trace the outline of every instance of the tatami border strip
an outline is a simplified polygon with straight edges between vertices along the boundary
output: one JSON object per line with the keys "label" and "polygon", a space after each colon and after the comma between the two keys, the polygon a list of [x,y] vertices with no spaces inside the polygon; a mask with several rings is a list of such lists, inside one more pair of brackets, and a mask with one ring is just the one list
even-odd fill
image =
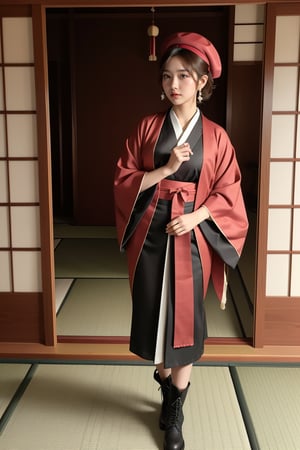
{"label": "tatami border strip", "polygon": [[[0,419],[0,436],[2,435],[1,434],[4,430],[9,420],[16,408],[25,391],[27,387],[31,381],[36,370],[38,366],[38,364],[32,364],[16,391]],[[18,363],[20,363],[19,360]]]}
{"label": "tatami border strip", "polygon": [[240,408],[246,430],[250,444],[252,450],[260,450],[260,448],[254,426],[249,409],[247,403],[237,371],[235,366],[229,366],[229,370],[232,380],[236,395]]}
{"label": "tatami border strip", "polygon": [[[71,292],[77,279],[78,278],[73,278],[73,279],[70,277],[65,278],[68,279],[72,279],[72,281],[66,292],[64,297],[59,307],[56,312],[56,316],[58,316],[61,311]],[[63,277],[60,278],[64,279]]]}

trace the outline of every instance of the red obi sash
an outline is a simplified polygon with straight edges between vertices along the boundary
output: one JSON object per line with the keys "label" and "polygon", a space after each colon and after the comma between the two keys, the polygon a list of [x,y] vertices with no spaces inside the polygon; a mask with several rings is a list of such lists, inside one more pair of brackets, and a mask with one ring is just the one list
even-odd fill
{"label": "red obi sash", "polygon": [[[191,240],[190,231],[181,236],[174,236],[175,291],[174,333],[174,339],[173,344],[174,348],[186,347],[194,345],[194,297],[191,246]],[[182,182],[164,179],[160,183],[160,189],[159,198],[172,201],[171,214],[171,219],[184,214],[184,206],[186,202],[194,202],[196,193],[196,183]]]}

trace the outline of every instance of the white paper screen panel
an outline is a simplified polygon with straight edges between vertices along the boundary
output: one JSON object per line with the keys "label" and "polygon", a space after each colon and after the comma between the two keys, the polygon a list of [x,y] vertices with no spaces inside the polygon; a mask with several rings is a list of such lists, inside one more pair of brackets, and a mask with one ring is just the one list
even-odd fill
{"label": "white paper screen panel", "polygon": [[[298,126],[297,129],[296,146],[296,158],[300,158],[300,126]],[[299,123],[299,116],[298,118],[298,125]],[[299,106],[298,109],[299,111]],[[300,87],[299,88],[300,90]]]}
{"label": "white paper screen panel", "polygon": [[298,208],[294,210],[294,217],[293,236],[292,247],[294,251],[300,251],[300,208]]}
{"label": "white paper screen panel", "polygon": [[296,63],[299,61],[300,41],[300,16],[278,16],[276,19],[276,27],[275,50],[275,63]]}
{"label": "white paper screen panel", "polygon": [[294,142],[296,122],[295,115],[272,115],[271,140],[271,158],[293,158],[294,150]]}
{"label": "white paper screen panel", "polygon": [[293,162],[270,162],[270,173],[269,196],[269,205],[275,205],[277,204],[282,205],[290,205],[292,201],[292,186]]}
{"label": "white paper screen panel", "polygon": [[288,252],[290,248],[291,222],[291,209],[283,209],[277,208],[275,209],[269,209],[268,224],[268,244],[267,246],[268,250],[272,250],[279,251],[283,250]]}
{"label": "white paper screen panel", "polygon": [[7,162],[5,161],[0,161],[0,203],[7,203],[8,201],[8,192],[7,185],[8,181],[7,174]]}
{"label": "white paper screen panel", "polygon": [[[9,139],[8,140],[8,157],[37,157],[37,137],[36,114],[11,114],[7,116],[7,127]],[[18,133],[15,133],[15,130],[18,130]]]}
{"label": "white paper screen panel", "polygon": [[235,25],[234,30],[234,42],[262,42],[263,40],[264,26],[261,24],[253,24],[249,25]]}
{"label": "white paper screen panel", "polygon": [[300,254],[294,254],[292,257],[292,262],[291,281],[291,295],[294,296],[300,296]]}
{"label": "white paper screen panel", "polygon": [[42,291],[41,274],[41,257],[40,252],[32,251],[13,251],[13,266],[14,288],[16,292],[37,292]]}
{"label": "white paper screen panel", "polygon": [[40,225],[39,207],[29,206],[17,206],[11,208],[11,217],[12,245],[14,247],[34,247],[32,248],[40,247]]}
{"label": "white paper screen panel", "polygon": [[11,203],[34,203],[38,202],[39,198],[38,189],[38,165],[37,161],[9,161],[10,187]]}
{"label": "white paper screen panel", "polygon": [[5,124],[4,117],[1,113],[0,115],[0,158],[6,156],[6,146],[5,129]]}
{"label": "white paper screen panel", "polygon": [[298,90],[298,67],[280,66],[274,68],[273,95],[273,111],[296,111],[298,104],[298,96],[297,98]]}
{"label": "white paper screen panel", "polygon": [[34,67],[5,67],[5,80],[6,102],[6,106],[8,111],[33,111],[36,109],[35,96],[35,86]]}
{"label": "white paper screen panel", "polygon": [[3,43],[4,63],[21,64],[34,63],[33,48],[32,19],[19,17],[18,18],[10,17],[8,18],[3,18],[2,26],[3,28]]}
{"label": "white paper screen panel", "polygon": [[[3,87],[4,89],[3,82],[3,75],[1,67],[0,69],[0,110],[1,112],[4,108],[4,102],[3,91],[4,93]],[[1,51],[0,53],[1,55]]]}
{"label": "white paper screen panel", "polygon": [[240,4],[235,6],[235,23],[257,23],[264,22],[265,13],[265,9],[264,5],[250,4],[245,3],[247,4]]}
{"label": "white paper screen panel", "polygon": [[263,54],[263,45],[259,43],[237,43],[235,44],[234,45],[234,55],[233,57],[235,62],[242,61],[258,61],[262,60]]}
{"label": "white paper screen panel", "polygon": [[[300,162],[296,162],[295,165],[295,185],[294,196],[294,200],[295,204],[300,205]],[[299,229],[299,233],[300,235],[300,231]]]}
{"label": "white paper screen panel", "polygon": [[8,207],[4,206],[1,206],[0,209],[0,247],[7,248],[9,247],[10,240],[9,233],[9,212]]}
{"label": "white paper screen panel", "polygon": [[10,268],[11,265],[10,260],[11,257],[10,252],[6,251],[1,251],[0,254],[0,265],[1,269],[0,286],[0,292],[10,292],[12,289],[11,271]]}
{"label": "white paper screen panel", "polygon": [[267,262],[266,285],[266,296],[287,296],[289,287],[289,255],[285,254],[267,254]]}

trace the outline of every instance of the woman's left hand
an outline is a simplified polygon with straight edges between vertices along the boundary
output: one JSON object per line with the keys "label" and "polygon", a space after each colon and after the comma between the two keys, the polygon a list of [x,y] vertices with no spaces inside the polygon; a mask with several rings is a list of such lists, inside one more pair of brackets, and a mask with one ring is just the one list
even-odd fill
{"label": "woman's left hand", "polygon": [[166,233],[170,235],[179,236],[191,231],[194,228],[200,223],[205,220],[211,218],[208,209],[203,205],[198,209],[190,213],[179,216],[173,219],[167,224],[166,229]]}
{"label": "woman's left hand", "polygon": [[170,235],[179,236],[191,231],[198,223],[194,213],[188,213],[190,214],[185,214],[177,217],[173,219],[167,224],[166,229],[166,233]]}

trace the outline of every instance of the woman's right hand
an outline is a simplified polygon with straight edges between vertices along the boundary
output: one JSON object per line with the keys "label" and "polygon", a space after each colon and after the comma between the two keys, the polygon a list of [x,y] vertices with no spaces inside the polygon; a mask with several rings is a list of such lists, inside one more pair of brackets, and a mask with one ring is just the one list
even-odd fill
{"label": "woman's right hand", "polygon": [[176,172],[179,168],[183,162],[188,161],[193,153],[190,147],[189,143],[183,143],[182,145],[174,147],[171,152],[169,159],[166,165],[166,166],[172,174]]}
{"label": "woman's right hand", "polygon": [[162,179],[166,178],[174,173],[178,170],[182,163],[189,160],[192,153],[190,146],[187,142],[181,145],[173,148],[172,150],[167,164],[151,171],[145,172],[140,188],[140,193],[151,187],[155,184],[159,183]]}

